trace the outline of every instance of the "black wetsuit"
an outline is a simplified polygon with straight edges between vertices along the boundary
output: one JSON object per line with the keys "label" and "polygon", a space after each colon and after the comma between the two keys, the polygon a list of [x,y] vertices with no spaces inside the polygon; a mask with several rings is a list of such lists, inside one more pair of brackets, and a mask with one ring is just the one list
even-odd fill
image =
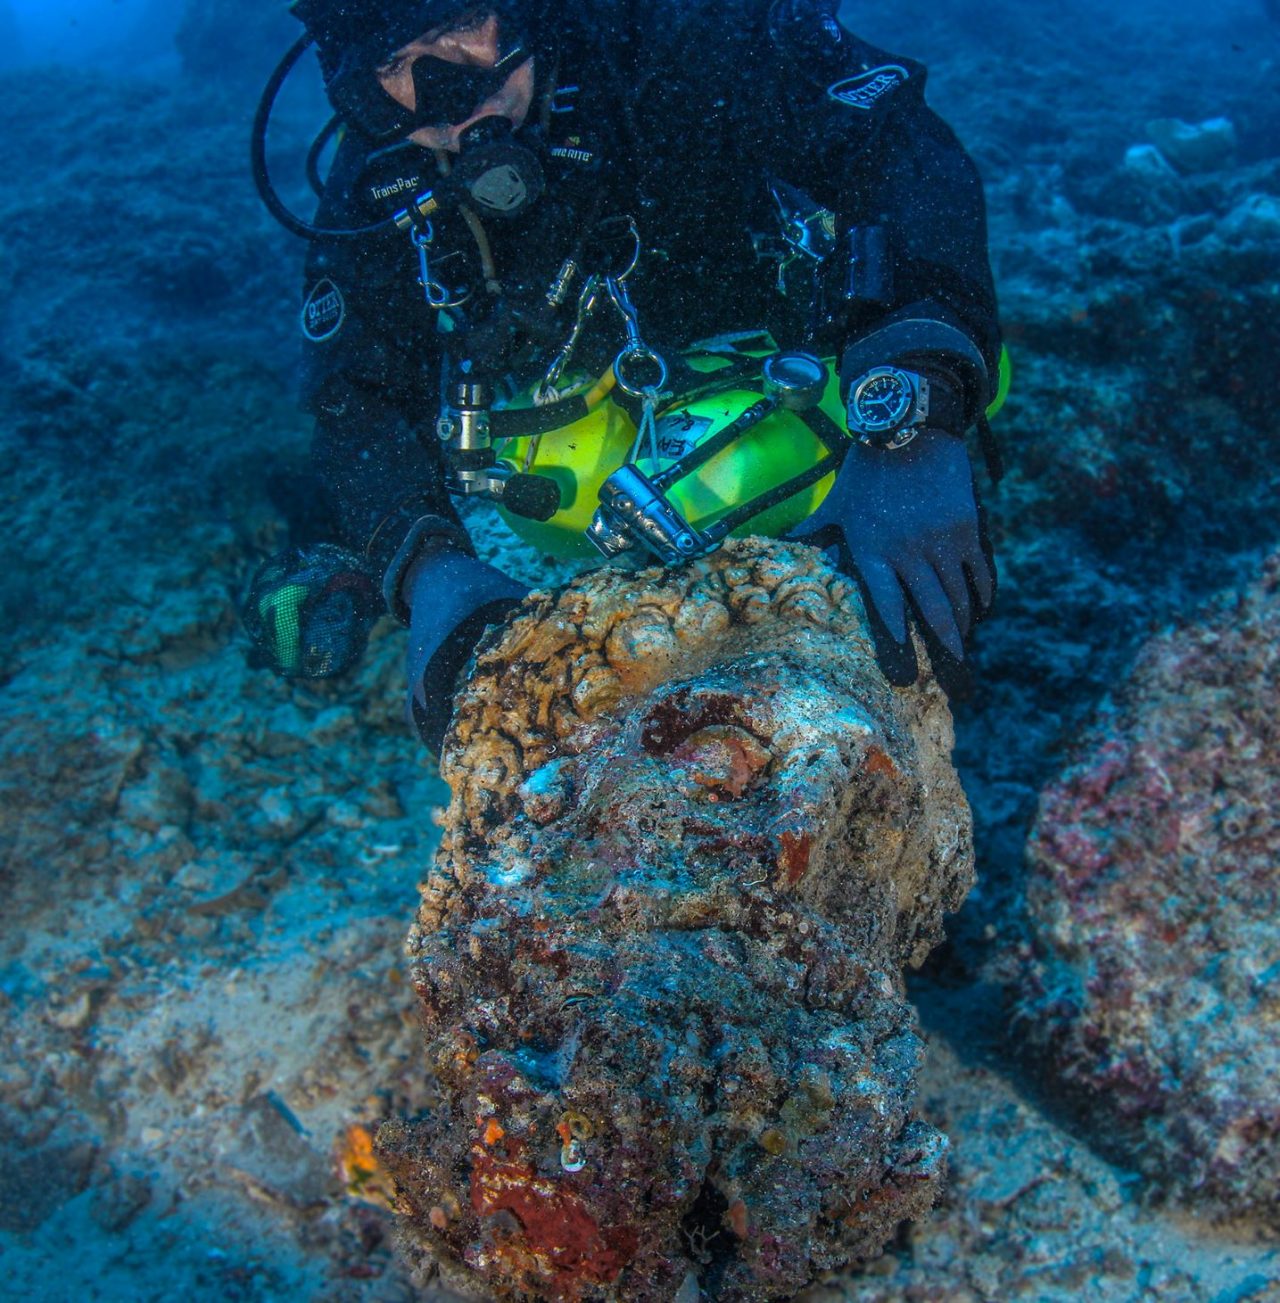
{"label": "black wetsuit", "polygon": [[[883,227],[892,253],[892,300],[882,304],[855,303],[837,312],[811,344],[832,352],[896,316],[929,317],[960,327],[981,351],[994,378],[999,342],[980,181],[971,161],[944,122],[923,103],[924,68],[843,34],[836,43],[812,4],[800,3],[794,26],[769,29],[766,0],[596,0],[574,9],[561,34],[555,98],[530,110],[530,125],[541,123],[548,193],[514,222],[486,222],[498,278],[510,300],[538,300],[585,224],[622,213],[635,219],[645,252],[628,285],[647,338],[670,348],[729,331],[769,328],[781,346],[800,345],[807,314],[776,291],[777,262],[758,255],[752,234],[776,238],[779,226],[770,180],[786,182],[835,214],[836,233],[866,225]],[[405,235],[393,229],[361,240],[331,240],[316,245],[309,261],[305,399],[317,418],[314,464],[337,515],[341,539],[381,574],[418,516],[452,514],[433,428],[440,401],[442,358],[463,336],[443,331],[418,282],[418,258]],[[317,219],[322,226],[359,226],[399,210],[437,174],[433,155],[411,146],[368,161],[369,147],[352,131],[340,148]],[[493,303],[481,280],[474,236],[456,213],[436,222],[432,267],[447,284],[474,292],[459,319],[487,316]],[[606,311],[614,350],[622,343],[618,319]]]}

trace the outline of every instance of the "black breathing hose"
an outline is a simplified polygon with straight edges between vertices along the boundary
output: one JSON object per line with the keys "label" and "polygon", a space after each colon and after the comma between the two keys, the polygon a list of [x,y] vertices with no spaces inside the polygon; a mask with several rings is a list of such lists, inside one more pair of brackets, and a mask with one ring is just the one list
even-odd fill
{"label": "black breathing hose", "polygon": [[[268,80],[256,109],[251,138],[251,164],[255,185],[260,198],[272,217],[293,235],[311,241],[329,238],[362,238],[393,224],[394,218],[354,229],[327,229],[305,222],[290,211],[280,198],[270,179],[266,157],[266,144],[271,116],[281,88],[313,41],[311,34],[303,34],[289,49]],[[328,125],[317,140],[321,149],[337,120]],[[312,172],[312,162],[318,159],[319,149],[313,145],[308,161],[308,175]]]}
{"label": "black breathing hose", "polygon": [[324,180],[320,172],[320,159],[326,147],[341,128],[341,119],[336,115],[331,117],[314,140],[308,152],[306,163],[306,170],[308,181],[317,196],[323,198]]}

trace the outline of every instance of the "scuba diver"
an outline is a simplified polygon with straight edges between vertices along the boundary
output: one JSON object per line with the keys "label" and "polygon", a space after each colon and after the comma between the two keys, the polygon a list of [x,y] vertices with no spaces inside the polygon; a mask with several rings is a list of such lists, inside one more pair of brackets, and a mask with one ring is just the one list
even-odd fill
{"label": "scuba diver", "polygon": [[[986,417],[1003,375],[981,185],[973,162],[924,99],[925,68],[862,42],[837,20],[837,0],[494,0],[295,0],[304,31],[267,85],[254,130],[255,178],[272,214],[311,244],[302,317],[305,405],[315,415],[314,470],[334,515],[337,542],[292,549],[261,568],[246,604],[246,625],[279,672],[315,677],[348,668],[383,610],[409,626],[409,712],[425,742],[438,750],[458,674],[482,633],[527,591],[477,556],[452,500],[487,501],[539,548],[672,564],[713,549],[730,531],[773,533],[822,547],[860,584],[882,664],[894,683],[914,681],[911,616],[937,658],[961,661],[969,629],[991,606],[996,578],[964,435],[974,428],[997,475]],[[307,167],[321,200],[311,222],[282,203],[266,172],[265,137],[279,88],[313,45],[335,115],[313,145]],[[336,140],[325,179],[319,161]]]}

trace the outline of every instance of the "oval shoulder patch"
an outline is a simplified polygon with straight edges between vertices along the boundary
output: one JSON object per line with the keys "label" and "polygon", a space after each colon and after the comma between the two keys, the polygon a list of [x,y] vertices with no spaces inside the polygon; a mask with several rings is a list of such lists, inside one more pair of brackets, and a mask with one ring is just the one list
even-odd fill
{"label": "oval shoulder patch", "polygon": [[301,325],[304,335],[313,342],[324,342],[337,334],[345,321],[345,301],[341,291],[335,283],[326,278],[321,280],[309,291],[301,312]]}

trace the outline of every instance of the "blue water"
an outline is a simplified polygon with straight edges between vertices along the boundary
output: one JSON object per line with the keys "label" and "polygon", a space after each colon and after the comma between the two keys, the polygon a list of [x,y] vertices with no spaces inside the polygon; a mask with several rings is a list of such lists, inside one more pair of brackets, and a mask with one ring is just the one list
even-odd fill
{"label": "blue water", "polygon": [[[415,1296],[383,1210],[347,1197],[331,1160],[347,1127],[430,1106],[400,949],[438,833],[430,814],[448,794],[403,722],[403,635],[384,621],[358,671],[334,683],[287,684],[249,663],[236,607],[254,565],[282,545],[306,465],[310,423],[296,406],[303,249],[260,209],[248,171],[248,130],[263,79],[297,30],[280,5],[260,0],[0,0],[0,613],[0,1247],[0,1296],[36,1299],[402,1299]],[[1205,598],[1242,582],[1277,543],[1275,370],[1280,351],[1280,16],[1271,0],[1030,4],[878,0],[844,7],[845,21],[866,39],[930,65],[929,96],[975,157],[987,188],[992,258],[1016,383],[997,425],[1009,471],[997,490],[982,477],[1002,586],[956,699],[957,759],[974,808],[980,884],[951,928],[951,945],[913,987],[927,1030],[972,1078],[967,1088],[930,1083],[958,1149],[956,1205],[894,1252],[892,1271],[850,1298],[941,1297],[944,1284],[978,1281],[973,1152],[1015,1167],[1022,1151],[1000,1119],[1014,1116],[1057,1156],[1062,1217],[1001,1223],[1010,1262],[1035,1235],[1065,1260],[1079,1235],[1097,1261],[1124,1250],[1137,1274],[1098,1268],[1098,1299],[1139,1298],[1139,1281],[1173,1279],[1185,1298],[1264,1297],[1280,1276],[1270,1251],[1148,1213],[1124,1169],[1108,1167],[1053,1098],[1024,1101],[1025,1075],[998,1013],[1001,966],[1025,938],[1021,858],[1038,795],[1152,631],[1191,618]],[[283,97],[271,157],[290,202],[306,201],[301,159],[323,113],[311,69]],[[1150,170],[1155,121],[1229,119],[1234,140],[1195,172]],[[480,524],[483,553],[533,584],[559,575]],[[1105,1216],[1095,1201],[1107,1180],[1121,1193]],[[1043,1298],[1079,1297],[1070,1283],[1044,1286]]]}

